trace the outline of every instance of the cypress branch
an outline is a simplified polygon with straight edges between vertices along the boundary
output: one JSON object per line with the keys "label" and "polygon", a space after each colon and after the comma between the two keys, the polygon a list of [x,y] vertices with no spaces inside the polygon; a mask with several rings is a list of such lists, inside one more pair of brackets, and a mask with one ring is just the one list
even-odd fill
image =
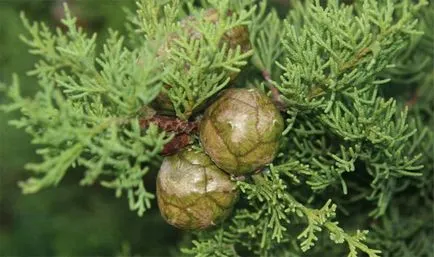
{"label": "cypress branch", "polygon": [[[432,18],[433,8],[424,0],[416,1],[370,0],[348,4],[337,1],[294,1],[284,20],[264,1],[203,1],[175,0],[167,1],[143,0],[137,2],[137,12],[128,11],[128,38],[112,30],[101,51],[97,50],[97,35],[89,35],[78,26],[65,5],[65,30],[52,31],[43,23],[31,23],[22,14],[22,20],[30,35],[20,37],[40,60],[28,74],[38,79],[39,91],[31,98],[22,97],[16,75],[11,86],[0,85],[10,101],[1,108],[8,112],[19,111],[22,117],[9,123],[31,134],[41,160],[26,166],[35,176],[19,183],[24,193],[34,193],[48,187],[58,185],[70,167],[81,167],[84,171],[81,186],[99,184],[115,191],[116,196],[126,195],[129,207],[141,216],[154,205],[154,193],[146,189],[144,180],[157,170],[162,160],[160,153],[177,135],[195,130],[204,109],[227,87],[256,87],[272,97],[284,115],[286,129],[282,134],[279,151],[274,161],[254,175],[234,178],[242,194],[233,214],[221,225],[211,230],[188,233],[194,240],[182,246],[183,254],[199,256],[320,256],[329,249],[331,256],[357,256],[362,253],[368,256],[422,256],[433,250],[428,239],[433,227],[423,225],[418,219],[427,222],[432,199],[434,129],[428,126],[433,120]],[[173,121],[183,126],[169,126],[159,113],[150,107],[159,97],[164,98],[173,109]],[[248,28],[251,47],[227,38],[236,28]],[[416,214],[405,210],[407,198],[413,208],[421,208]],[[197,137],[192,135],[193,149],[201,151]],[[396,236],[396,226],[405,232]],[[401,87],[407,94],[399,94]]]}

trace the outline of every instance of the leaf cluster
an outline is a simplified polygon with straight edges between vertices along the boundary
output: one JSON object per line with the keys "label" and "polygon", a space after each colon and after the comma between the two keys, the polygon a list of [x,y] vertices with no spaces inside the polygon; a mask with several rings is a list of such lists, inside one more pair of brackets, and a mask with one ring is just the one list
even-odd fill
{"label": "leaf cluster", "polygon": [[[417,184],[432,177],[432,130],[427,127],[428,120],[420,121],[421,115],[415,113],[417,106],[424,101],[418,98],[416,106],[404,107],[401,99],[391,98],[385,94],[383,88],[397,85],[397,81],[387,74],[392,74],[407,78],[416,72],[415,85],[424,89],[428,83],[423,80],[430,78],[427,66],[433,61],[425,56],[428,49],[425,38],[432,36],[432,26],[416,21],[427,1],[421,1],[415,4],[410,1],[363,1],[363,4],[340,5],[334,0],[323,6],[317,1],[295,1],[285,20],[281,21],[275,12],[265,13],[265,6],[259,6],[251,27],[255,51],[252,62],[261,72],[270,77],[263,83],[276,87],[287,108],[287,125],[278,157],[270,167],[267,175],[261,181],[239,182],[247,203],[252,206],[237,211],[223,232],[219,229],[215,234],[224,233],[226,244],[217,244],[214,238],[201,238],[205,241],[195,241],[193,248],[185,251],[200,256],[209,256],[201,242],[223,247],[245,249],[261,256],[303,256],[304,251],[310,250],[313,255],[331,247],[337,255],[344,255],[344,251],[338,247],[326,243],[318,244],[318,238],[323,239],[323,231],[328,231],[331,241],[336,244],[347,243],[349,256],[357,256],[358,252],[364,252],[370,256],[380,256],[380,252],[367,246],[372,243],[365,231],[356,230],[354,234],[347,233],[334,219],[339,213],[348,216],[359,214],[357,224],[363,221],[369,227],[368,219],[385,216],[393,199],[398,198],[400,193],[412,191],[416,185],[424,192],[433,192],[430,186]],[[412,49],[410,56],[415,52],[429,60],[409,69],[396,69],[405,58],[401,54]],[[404,248],[409,242],[402,242]],[[331,204],[330,200],[335,201],[337,205]],[[389,249],[382,244],[381,249]]]}
{"label": "leaf cluster", "polygon": [[[150,48],[129,50],[123,46],[123,38],[113,31],[101,54],[97,54],[95,48],[95,35],[90,36],[75,25],[76,19],[67,11],[63,22],[68,30],[62,31],[59,27],[54,34],[44,23],[31,23],[22,15],[22,19],[30,34],[30,38],[22,37],[23,41],[29,45],[31,53],[41,58],[29,75],[37,77],[40,90],[33,98],[22,97],[17,77],[6,93],[13,103],[3,106],[6,111],[19,110],[22,114],[21,119],[10,121],[12,125],[23,129],[33,137],[32,143],[39,146],[37,152],[41,157],[41,163],[29,163],[26,167],[37,175],[19,184],[24,193],[34,193],[45,187],[56,185],[60,182],[69,168],[76,166],[85,167],[86,172],[81,183],[89,186],[103,177],[108,181],[101,184],[106,187],[115,188],[118,196],[124,191],[128,196],[131,209],[138,210],[140,216],[149,207],[153,194],[147,192],[144,186],[143,176],[149,171],[149,167],[158,159],[158,153],[171,137],[153,126],[145,132],[139,125],[139,111],[155,97],[161,86],[155,74],[158,64]],[[149,61],[146,67],[136,66],[136,60],[144,55]]]}

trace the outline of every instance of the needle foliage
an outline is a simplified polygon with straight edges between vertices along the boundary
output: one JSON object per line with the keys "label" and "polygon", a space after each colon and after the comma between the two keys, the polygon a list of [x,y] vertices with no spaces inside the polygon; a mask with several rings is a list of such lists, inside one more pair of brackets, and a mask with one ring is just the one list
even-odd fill
{"label": "needle foliage", "polygon": [[[20,111],[21,117],[9,123],[30,133],[41,162],[26,165],[34,176],[18,183],[24,193],[35,193],[47,187],[56,186],[73,166],[85,170],[80,184],[84,186],[96,184],[115,190],[117,196],[124,196],[130,208],[146,219],[146,210],[155,205],[154,193],[145,188],[146,177],[157,172],[161,161],[159,153],[174,136],[153,126],[143,130],[138,121],[147,114],[152,101],[163,91],[168,97],[179,119],[199,119],[201,112],[225,87],[258,87],[281,104],[286,124],[277,158],[260,173],[236,182],[242,193],[233,213],[219,228],[199,232],[187,232],[178,254],[197,256],[325,256],[403,256],[429,256],[433,251],[433,156],[434,136],[433,101],[434,97],[433,26],[434,8],[425,1],[365,0],[352,3],[336,1],[291,1],[291,8],[283,17],[265,1],[238,1],[142,0],[137,2],[137,11],[127,11],[126,35],[110,30],[101,51],[97,51],[97,34],[90,35],[76,25],[76,20],[67,9],[63,23],[66,28],[53,31],[42,22],[31,22],[21,15],[29,34],[20,37],[39,60],[28,74],[38,79],[38,91],[31,99],[21,95],[17,76],[11,85],[1,85],[10,101],[1,108],[7,112]],[[241,46],[233,48],[220,40],[224,34],[238,26],[248,26],[252,50],[242,52]],[[215,24],[201,18],[211,7],[222,13],[231,11],[232,15],[221,16]],[[195,17],[194,29],[200,36],[192,37],[180,20]],[[241,72],[235,81],[232,77],[234,72]]]}

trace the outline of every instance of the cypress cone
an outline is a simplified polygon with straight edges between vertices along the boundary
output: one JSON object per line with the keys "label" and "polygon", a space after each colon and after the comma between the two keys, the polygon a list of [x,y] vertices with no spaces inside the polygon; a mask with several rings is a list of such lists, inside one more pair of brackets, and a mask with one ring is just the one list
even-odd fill
{"label": "cypress cone", "polygon": [[186,149],[174,155],[165,158],[158,174],[157,181],[157,195],[158,205],[162,216],[168,223],[180,229],[195,230],[204,229],[216,225],[225,219],[231,212],[239,194],[235,182],[231,181],[230,176],[218,168],[205,153],[198,152],[191,149]]}
{"label": "cypress cone", "polygon": [[251,173],[267,164],[272,162],[277,152],[279,144],[279,140],[284,127],[283,119],[280,113],[276,107],[268,97],[256,89],[229,89],[223,92],[221,97],[208,108],[205,113],[200,126],[200,140],[205,151],[218,167],[233,175],[242,175]]}

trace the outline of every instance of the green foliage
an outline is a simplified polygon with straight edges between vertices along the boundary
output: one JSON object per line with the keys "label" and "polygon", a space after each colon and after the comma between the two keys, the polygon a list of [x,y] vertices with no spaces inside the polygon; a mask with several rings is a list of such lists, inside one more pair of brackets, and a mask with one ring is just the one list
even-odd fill
{"label": "green foliage", "polygon": [[[239,186],[249,202],[250,208],[237,211],[231,223],[226,230],[218,229],[213,238],[202,238],[201,242],[193,241],[194,247],[190,249],[183,249],[185,253],[193,254],[197,256],[214,256],[215,252],[222,256],[234,256],[234,249],[239,248],[238,244],[247,248],[259,256],[277,256],[282,249],[295,247],[294,252],[303,253],[316,245],[319,233],[326,230],[331,240],[337,244],[347,243],[350,252],[348,256],[357,256],[358,251],[365,252],[369,257],[379,256],[380,251],[371,249],[365,244],[367,231],[357,231],[352,235],[345,232],[334,219],[336,214],[336,205],[329,200],[320,208],[314,209],[307,207],[299,202],[288,192],[286,183],[278,174],[278,170],[271,167],[268,175],[253,175],[255,183],[239,182]],[[297,233],[288,229],[288,226],[294,227],[297,223]],[[299,246],[293,244],[294,238],[298,241]],[[204,237],[200,233],[199,238]],[[300,231],[300,226],[304,227]]]}
{"label": "green foliage", "polygon": [[399,51],[406,47],[409,36],[418,32],[415,28],[416,24],[412,14],[427,3],[422,1],[416,5],[411,4],[410,1],[405,1],[401,4],[394,4],[392,0],[379,3],[375,1],[364,1],[362,6],[346,6],[338,5],[336,1],[330,1],[326,10],[317,3],[297,4],[296,8],[289,13],[286,35],[284,39],[285,62],[280,65],[285,72],[279,89],[289,104],[304,109],[320,108],[328,112],[332,106],[338,94],[347,95],[353,94],[355,90],[363,89],[362,92],[386,81],[376,79],[377,74],[385,69],[396,58]]}
{"label": "green foliage", "polygon": [[[228,44],[221,42],[223,35],[237,26],[247,25],[254,10],[246,11],[242,10],[234,15],[230,16],[220,15],[217,23],[207,22],[203,20],[205,10],[195,10],[192,17],[185,17],[180,11],[185,5],[190,8],[194,8],[190,2],[185,3],[178,1],[173,1],[165,6],[158,1],[142,1],[138,3],[138,18],[130,20],[138,27],[137,31],[144,34],[145,39],[163,43],[158,50],[162,52],[160,58],[170,60],[164,63],[163,69],[168,71],[163,80],[169,87],[167,93],[174,106],[177,116],[186,119],[206,103],[206,101],[222,89],[227,86],[230,79],[231,72],[239,72],[241,67],[247,64],[246,58],[251,55],[253,51],[242,52],[240,46],[236,49],[228,49]],[[226,13],[229,6],[229,1],[213,1],[210,5],[220,13]],[[199,22],[191,21],[195,24],[183,24],[189,19],[195,19]],[[191,34],[201,34],[194,39]],[[183,17],[183,22],[174,23]],[[186,26],[193,26],[187,29]]]}
{"label": "green foliage", "polygon": [[[243,194],[232,215],[221,227],[207,231],[187,233],[194,241],[182,245],[183,254],[199,256],[322,256],[325,250],[332,256],[428,256],[432,251],[432,225],[433,160],[434,130],[428,125],[433,123],[433,64],[431,43],[434,37],[432,25],[433,7],[422,1],[367,0],[345,5],[336,1],[294,1],[284,20],[263,1],[202,1],[176,0],[168,1],[142,0],[137,3],[137,13],[129,11],[127,40],[119,32],[111,31],[99,54],[97,50],[97,35],[89,35],[75,25],[76,21],[68,12],[63,22],[67,29],[53,32],[43,23],[31,23],[23,17],[23,21],[31,36],[21,38],[40,60],[29,74],[38,78],[39,90],[32,99],[21,96],[17,78],[5,91],[11,102],[2,107],[7,111],[21,111],[22,117],[10,124],[23,129],[31,135],[42,161],[26,165],[36,176],[19,183],[24,193],[34,193],[45,187],[57,185],[71,167],[81,167],[86,171],[80,185],[91,185],[97,182],[116,191],[116,195],[127,194],[130,207],[141,215],[151,207],[154,195],[145,188],[144,179],[149,172],[157,169],[161,159],[158,153],[172,137],[152,126],[145,130],[139,126],[140,115],[146,115],[148,105],[161,93],[166,93],[175,108],[176,116],[183,119],[198,118],[202,109],[223,89],[229,86],[257,86],[266,91],[285,107],[286,129],[282,137],[278,157],[259,174],[247,177],[237,183]],[[232,50],[220,38],[231,29],[241,25],[247,25],[253,50],[243,53],[240,46]],[[203,17],[207,8],[215,8],[221,14],[231,9],[233,15],[222,16],[217,23],[206,22]],[[231,74],[242,69],[248,74],[230,82]],[[185,29],[186,19],[192,22],[192,28]]]}
{"label": "green foliage", "polygon": [[[422,34],[417,29],[413,14],[427,3],[422,1],[414,5],[407,1],[395,5],[392,1],[379,2],[374,1],[364,1],[362,6],[339,6],[334,2],[330,2],[325,10],[317,4],[299,4],[289,14],[287,35],[284,42],[285,60],[280,66],[284,71],[281,82],[276,83],[289,107],[301,116],[301,126],[295,120],[294,129],[287,135],[297,147],[294,154],[302,152],[306,153],[304,163],[312,169],[308,183],[315,190],[320,190],[337,183],[342,184],[343,193],[347,194],[347,184],[342,178],[342,173],[354,171],[356,160],[363,162],[368,173],[372,178],[370,185],[372,190],[363,192],[364,196],[375,202],[377,206],[371,214],[378,217],[383,214],[393,194],[392,184],[396,183],[395,178],[405,176],[420,176],[422,153],[409,152],[408,139],[415,135],[417,130],[408,124],[407,111],[397,106],[396,101],[379,96],[379,85],[388,83],[389,79],[381,78],[383,73],[396,59],[409,43],[411,36]],[[307,134],[306,139],[299,139],[306,127],[315,126],[315,138]],[[324,150],[329,153],[324,156]]]}
{"label": "green foliage", "polygon": [[[385,249],[382,255],[386,257],[397,256],[403,257],[418,256],[431,256],[434,249],[432,242],[432,234],[434,231],[433,223],[427,223],[424,221],[432,219],[432,209],[428,206],[408,206],[407,201],[398,203],[390,209],[389,213],[380,219],[378,223],[373,226],[373,234],[370,240],[373,244],[380,245],[382,249]],[[409,207],[412,207],[418,210],[415,212],[409,211]]]}
{"label": "green foliage", "polygon": [[29,74],[38,77],[40,90],[33,99],[23,98],[20,93],[17,79],[7,93],[14,103],[5,107],[7,111],[19,110],[25,115],[20,119],[11,122],[17,127],[24,128],[33,138],[32,143],[43,146],[36,151],[44,159],[39,163],[27,164],[27,168],[40,175],[19,184],[24,193],[34,193],[44,187],[58,184],[69,168],[79,164],[87,168],[82,184],[87,185],[93,184],[101,175],[115,177],[113,181],[103,183],[104,186],[115,188],[119,196],[123,190],[127,192],[131,209],[138,210],[140,216],[150,205],[149,201],[154,196],[147,192],[143,184],[143,177],[150,169],[142,163],[152,164],[162,147],[170,138],[153,126],[143,134],[141,130],[136,113],[156,96],[161,85],[152,74],[158,66],[157,62],[149,62],[146,67],[138,66],[135,61],[139,58],[155,55],[147,49],[128,50],[122,46],[123,38],[113,31],[99,58],[95,51],[95,35],[91,37],[75,26],[76,19],[68,14],[63,22],[69,30],[62,32],[59,28],[54,35],[44,23],[31,25],[23,16],[23,21],[31,35],[32,39],[22,38],[30,47],[33,54],[41,56],[40,60]]}

